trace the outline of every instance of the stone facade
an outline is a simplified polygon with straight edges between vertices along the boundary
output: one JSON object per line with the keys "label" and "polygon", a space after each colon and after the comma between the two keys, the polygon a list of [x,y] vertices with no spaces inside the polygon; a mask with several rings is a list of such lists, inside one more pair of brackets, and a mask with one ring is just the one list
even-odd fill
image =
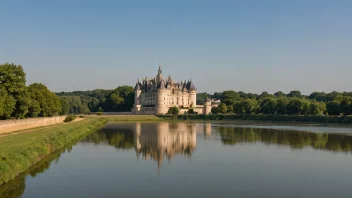
{"label": "stone facade", "polygon": [[199,114],[209,114],[211,111],[211,105],[207,101],[204,106],[196,104],[196,100],[197,90],[194,84],[191,80],[187,81],[174,82],[170,75],[165,79],[163,78],[162,71],[161,67],[159,65],[158,73],[156,77],[149,79],[146,76],[141,82],[138,80],[135,87],[135,94],[134,105],[131,113],[138,114],[166,114],[171,107],[178,107],[180,110],[180,114],[182,114],[190,108],[193,108],[194,111]]}

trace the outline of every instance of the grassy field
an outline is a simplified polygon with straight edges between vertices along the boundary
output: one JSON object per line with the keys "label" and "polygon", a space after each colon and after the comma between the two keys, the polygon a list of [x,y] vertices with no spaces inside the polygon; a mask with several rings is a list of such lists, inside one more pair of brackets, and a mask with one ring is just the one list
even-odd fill
{"label": "grassy field", "polygon": [[95,131],[106,123],[110,119],[104,118],[88,118],[81,121],[57,125],[51,127],[39,128],[27,133],[11,134],[6,136],[0,137],[0,185],[7,182],[28,169],[33,165],[49,154],[61,148],[76,139]]}

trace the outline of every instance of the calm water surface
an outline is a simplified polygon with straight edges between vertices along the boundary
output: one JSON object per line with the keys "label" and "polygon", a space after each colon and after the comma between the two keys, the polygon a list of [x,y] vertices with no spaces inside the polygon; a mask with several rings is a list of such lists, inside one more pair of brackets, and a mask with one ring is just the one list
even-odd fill
{"label": "calm water surface", "polygon": [[25,173],[9,183],[0,187],[0,197],[31,197],[35,198],[66,197],[270,197],[274,198],[291,197],[352,197],[352,159],[351,155],[352,147],[352,128],[280,126],[238,125],[227,123],[158,123],[130,123],[126,124],[108,123],[103,130],[96,132],[61,150],[49,156]]}

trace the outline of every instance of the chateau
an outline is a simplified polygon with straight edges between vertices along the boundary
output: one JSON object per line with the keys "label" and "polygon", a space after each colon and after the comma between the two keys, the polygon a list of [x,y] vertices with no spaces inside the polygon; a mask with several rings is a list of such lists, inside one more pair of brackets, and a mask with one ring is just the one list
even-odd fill
{"label": "chateau", "polygon": [[135,88],[135,94],[134,105],[131,113],[138,114],[166,114],[171,107],[179,107],[179,114],[183,114],[191,108],[193,109],[195,113],[202,114],[209,114],[211,111],[211,104],[210,100],[205,101],[204,105],[197,105],[196,102],[197,89],[192,81],[186,81],[174,82],[170,75],[165,79],[163,78],[161,66],[159,66],[158,73],[156,77],[149,79],[146,77],[140,82],[138,78]]}

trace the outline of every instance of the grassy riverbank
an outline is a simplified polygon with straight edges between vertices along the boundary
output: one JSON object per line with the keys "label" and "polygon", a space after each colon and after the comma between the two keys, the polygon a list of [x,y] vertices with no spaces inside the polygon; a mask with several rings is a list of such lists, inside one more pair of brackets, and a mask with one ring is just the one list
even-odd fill
{"label": "grassy riverbank", "polygon": [[13,134],[6,136],[0,138],[0,185],[7,182],[28,169],[33,165],[51,153],[63,147],[78,138],[96,130],[109,120],[106,118],[89,118],[79,122],[75,122],[48,127],[36,129],[28,133]]}
{"label": "grassy riverbank", "polygon": [[153,115],[103,115],[99,116],[95,115],[84,115],[85,118],[106,118],[110,120],[108,121],[119,121],[123,122],[142,121],[162,121],[166,119],[168,120],[171,118],[165,118]]}
{"label": "grassy riverbank", "polygon": [[284,115],[225,115],[215,114],[213,115],[157,115],[161,119],[168,120],[172,119],[179,120],[239,120],[262,121],[293,122],[297,122],[320,123],[333,123],[352,124],[352,116],[306,116]]}

